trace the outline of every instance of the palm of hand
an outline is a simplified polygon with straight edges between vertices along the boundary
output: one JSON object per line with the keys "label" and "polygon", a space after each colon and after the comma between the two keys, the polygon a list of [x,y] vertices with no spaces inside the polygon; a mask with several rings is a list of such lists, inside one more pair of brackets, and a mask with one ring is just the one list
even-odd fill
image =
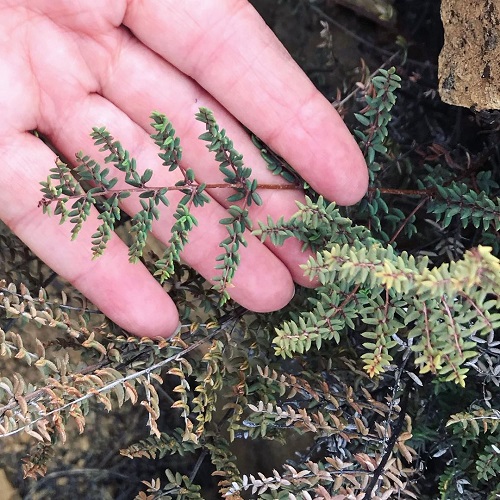
{"label": "palm of hand", "polygon": [[[221,182],[221,174],[197,137],[204,128],[192,118],[199,105],[211,108],[261,182],[276,181],[265,168],[238,119],[289,160],[313,187],[341,203],[352,203],[363,194],[366,184],[366,171],[359,151],[335,112],[305,77],[245,0],[182,1],[113,1],[97,7],[91,0],[0,0],[0,88],[2,120],[0,124],[0,218],[50,266],[69,280],[115,321],[132,332],[144,335],[170,334],[179,322],[173,303],[142,265],[128,264],[126,246],[114,236],[104,257],[91,261],[89,240],[97,225],[95,212],[76,242],[69,242],[69,228],[43,216],[37,205],[40,195],[38,182],[45,178],[54,161],[54,152],[28,132],[37,128],[68,159],[80,148],[100,159],[87,135],[93,126],[105,126],[136,156],[140,168],[156,168],[154,184],[171,185],[179,179],[161,167],[156,148],[149,138],[149,114],[154,108],[166,113],[174,123],[184,145],[184,164],[194,169],[200,182]],[[293,293],[293,281],[307,285],[297,265],[306,259],[295,240],[282,247],[265,246],[249,236],[231,294],[236,301],[255,311],[273,310],[285,305]],[[214,202],[194,213],[200,223],[182,257],[208,279],[214,276],[215,257],[221,252],[217,244],[227,235],[218,221],[225,216],[225,192],[212,192]],[[251,210],[252,220],[291,215],[297,209],[293,200],[302,198],[299,192],[262,193],[264,205]],[[153,232],[161,241],[168,241],[172,215],[166,210]],[[135,211],[139,201],[127,199],[126,211]]]}

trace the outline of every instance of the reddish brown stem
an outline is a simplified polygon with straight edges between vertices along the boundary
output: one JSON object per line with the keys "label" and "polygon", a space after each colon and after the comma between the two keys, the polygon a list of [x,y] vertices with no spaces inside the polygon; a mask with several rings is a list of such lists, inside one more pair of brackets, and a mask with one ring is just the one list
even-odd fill
{"label": "reddish brown stem", "polygon": [[387,188],[381,188],[369,188],[368,190],[369,194],[378,190],[381,194],[391,194],[405,196],[423,196],[428,197],[433,196],[437,191],[433,189],[413,190],[409,189]]}
{"label": "reddish brown stem", "polygon": [[401,225],[391,238],[388,244],[392,244],[396,239],[404,228],[408,223],[411,217],[428,201],[428,197],[424,197],[411,212],[405,219]]}

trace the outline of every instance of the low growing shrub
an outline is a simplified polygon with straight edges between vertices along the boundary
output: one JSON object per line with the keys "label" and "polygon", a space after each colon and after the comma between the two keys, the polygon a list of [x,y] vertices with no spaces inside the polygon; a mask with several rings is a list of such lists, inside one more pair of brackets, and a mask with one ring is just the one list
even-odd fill
{"label": "low growing shrub", "polygon": [[[54,444],[72,440],[73,422],[81,433],[100,405],[113,414],[122,405],[141,405],[151,434],[120,451],[125,456],[159,461],[168,455],[190,457],[188,473],[171,461],[168,470],[147,482],[136,498],[204,498],[197,476],[201,463],[210,461],[219,492],[224,498],[423,498],[421,480],[433,459],[445,465],[435,473],[442,498],[494,498],[500,491],[491,481],[500,472],[499,421],[500,239],[500,208],[498,172],[472,168],[457,170],[439,154],[417,165],[407,160],[388,131],[401,80],[393,68],[380,69],[364,84],[352,127],[370,170],[370,190],[357,208],[339,208],[316,193],[281,159],[255,137],[253,141],[274,174],[306,189],[307,200],[291,219],[268,220],[253,228],[248,216],[248,206],[261,203],[258,181],[210,111],[202,108],[196,116],[207,128],[201,138],[214,155],[225,178],[221,186],[199,184],[189,169],[175,186],[155,186],[151,169],[139,175],[133,157],[105,128],[91,131],[95,144],[108,154],[105,162],[125,173],[128,189],[116,189],[112,169],[100,165],[87,154],[77,154],[78,167],[72,171],[60,159],[43,185],[43,209],[61,217],[76,237],[92,205],[97,206],[101,223],[91,242],[96,257],[104,252],[111,232],[124,223],[119,201],[128,196],[140,196],[142,209],[124,224],[131,233],[130,260],[143,260],[178,304],[183,327],[173,339],[135,339],[101,318],[91,306],[68,303],[66,292],[54,293],[5,278],[0,284],[1,311],[0,354],[13,360],[11,372],[3,371],[0,383],[0,433],[5,437],[24,432],[35,443],[24,465],[25,476],[34,477],[47,473]],[[238,269],[240,248],[249,232],[279,245],[294,236],[316,252],[303,267],[305,274],[321,282],[317,289],[299,289],[289,306],[272,314],[255,314],[232,303],[226,291]],[[232,187],[228,217],[220,221],[228,230],[222,243],[214,286],[209,287],[203,278],[181,263],[180,254],[196,221],[189,208],[207,204],[206,188]],[[269,441],[288,445],[282,468],[256,473],[242,469],[236,444]],[[185,194],[177,206],[169,246],[160,256],[148,248],[147,237],[162,204],[167,206],[172,189]],[[180,170],[181,144],[170,121],[162,114],[152,113],[152,136],[166,168]],[[11,240],[0,246],[2,253],[19,251]],[[31,337],[25,331],[29,323],[42,328]],[[170,425],[161,418],[162,411],[170,414]],[[293,436],[311,436],[305,442]]]}

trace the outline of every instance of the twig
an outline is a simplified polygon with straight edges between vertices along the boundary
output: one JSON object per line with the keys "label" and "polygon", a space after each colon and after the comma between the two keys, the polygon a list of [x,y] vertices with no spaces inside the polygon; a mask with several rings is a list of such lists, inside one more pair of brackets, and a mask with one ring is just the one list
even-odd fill
{"label": "twig", "polygon": [[426,189],[416,190],[410,189],[388,188],[378,187],[368,188],[368,193],[372,193],[378,191],[383,194],[389,194],[405,196],[424,196],[429,197],[435,195],[438,191],[434,189]]}
{"label": "twig", "polygon": [[189,481],[192,482],[195,480],[196,475],[197,475],[202,464],[209,452],[205,447],[200,454],[189,476]]}
{"label": "twig", "polygon": [[410,392],[413,386],[412,380],[409,380],[406,385],[402,401],[400,407],[400,413],[390,438],[387,443],[386,451],[377,467],[374,471],[371,479],[366,488],[364,498],[369,499],[383,472],[398,438],[401,433],[406,415],[406,410],[408,403]]}
{"label": "twig", "polygon": [[408,344],[404,353],[402,361],[395,374],[394,386],[393,389],[390,403],[385,425],[385,434],[383,440],[383,454],[387,451],[388,442],[387,438],[391,420],[395,404],[396,396],[397,391],[399,390],[401,379],[408,361],[411,354],[411,350]]}
{"label": "twig", "polygon": [[[11,431],[0,436],[2,438],[17,434],[39,421],[73,406],[101,393],[107,392],[124,383],[141,377],[161,368],[171,362],[175,362],[183,356],[197,348],[213,338],[223,330],[228,322],[233,321],[237,321],[246,310],[243,308],[239,307],[219,320],[219,326],[205,337],[187,347],[176,354],[169,357],[142,370],[130,374],[101,387],[94,389],[90,392],[38,417],[27,424]],[[43,389],[41,389],[37,392],[43,393]],[[4,410],[7,408],[3,406],[0,410]]]}
{"label": "twig", "polygon": [[[73,311],[78,311],[83,313],[94,314],[99,314],[102,312],[96,309],[89,309],[85,307],[71,306],[51,301],[41,301],[38,299],[33,297],[32,300],[37,303],[41,305],[46,305],[57,308]],[[16,296],[21,299],[25,300],[23,295],[16,292],[12,292],[6,288],[0,287],[0,293],[7,293],[11,295]],[[7,309],[2,305],[0,304],[0,309]]]}
{"label": "twig", "polygon": [[[401,50],[399,50],[390,57],[380,66],[374,71],[370,74],[367,80],[371,81],[373,77],[375,77],[379,73],[381,69],[383,69],[391,63],[397,56],[401,54]],[[356,86],[353,91],[348,94],[345,98],[340,101],[331,103],[335,109],[340,108],[362,89]]]}
{"label": "twig", "polygon": [[391,52],[385,49],[383,49],[375,45],[374,43],[367,40],[348,29],[340,23],[327,14],[320,8],[310,3],[309,2],[308,7],[337,28],[342,31],[349,36],[354,39],[366,46],[368,46],[377,52],[386,56],[391,56]]}
{"label": "twig", "polygon": [[391,238],[388,243],[388,244],[392,244],[396,239],[404,228],[408,223],[412,216],[427,202],[429,198],[428,197],[424,197],[410,213],[405,219],[401,225]]}
{"label": "twig", "polygon": [[[142,187],[118,189],[103,189],[100,191],[92,193],[94,197],[106,195],[119,194],[125,192],[136,193],[151,192],[149,191],[157,192],[161,190],[166,190],[167,192],[176,191],[183,191],[190,190],[194,193],[202,184],[193,183],[188,185],[176,186],[170,186]],[[64,201],[68,201],[72,199],[78,199],[86,196],[86,193],[76,193],[78,194],[66,195],[59,197],[44,197],[39,201],[38,206],[47,206],[54,202]],[[258,189],[288,190],[295,190],[300,189],[300,186],[288,183],[286,184],[259,184]],[[226,189],[229,187],[235,188],[244,187],[243,185],[230,185],[226,183],[214,183],[210,184],[205,184],[203,189]]]}
{"label": "twig", "polygon": [[[344,26],[326,13],[319,7],[308,3],[308,8],[349,36],[362,44],[371,48],[375,51],[386,56],[391,56],[391,51],[379,47],[372,42],[369,41],[358,35]],[[414,65],[426,68],[437,69],[437,65],[428,61],[424,62],[409,58],[406,58],[406,62],[409,62]]]}

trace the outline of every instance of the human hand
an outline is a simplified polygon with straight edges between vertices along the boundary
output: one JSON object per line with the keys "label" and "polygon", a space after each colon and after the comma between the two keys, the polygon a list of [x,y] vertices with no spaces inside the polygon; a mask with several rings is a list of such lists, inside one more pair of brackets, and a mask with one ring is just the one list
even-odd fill
{"label": "human hand", "polygon": [[[39,130],[67,159],[80,149],[101,160],[88,135],[93,126],[105,126],[136,157],[139,169],[155,168],[155,185],[174,185],[178,174],[165,172],[149,134],[150,111],[158,110],[168,115],[183,143],[183,164],[193,169],[201,182],[221,182],[222,175],[202,142],[197,139],[205,126],[192,118],[201,105],[211,109],[261,183],[275,182],[241,124],[245,125],[292,165],[314,189],[340,204],[351,204],[362,198],[367,186],[367,171],[362,155],[339,116],[290,57],[247,0],[148,0],[117,0],[97,4],[90,0],[0,0],[0,159],[0,218],[47,264],[76,287],[114,321],[133,334],[170,336],[179,323],[174,303],[142,264],[129,264],[126,245],[114,234],[104,255],[92,261],[89,241],[98,224],[94,210],[75,241],[70,241],[70,227],[42,214],[37,205],[40,198],[39,182],[47,177],[56,154],[28,131]],[[282,248],[262,243],[249,234],[247,248],[241,248],[242,260],[229,291],[233,299],[250,310],[265,312],[283,307],[293,295],[293,281],[308,286],[298,265],[306,260],[298,241],[288,240]],[[219,244],[228,234],[218,221],[225,216],[225,193],[211,191],[212,203],[193,212],[200,225],[193,230],[182,258],[208,280],[216,275],[215,258],[220,252]],[[299,191],[260,191],[264,204],[251,207],[250,215],[253,221],[292,216],[303,196]],[[161,220],[154,225],[153,234],[163,242],[169,241],[173,209],[163,208]],[[139,202],[130,198],[123,201],[125,211],[135,212]]]}

